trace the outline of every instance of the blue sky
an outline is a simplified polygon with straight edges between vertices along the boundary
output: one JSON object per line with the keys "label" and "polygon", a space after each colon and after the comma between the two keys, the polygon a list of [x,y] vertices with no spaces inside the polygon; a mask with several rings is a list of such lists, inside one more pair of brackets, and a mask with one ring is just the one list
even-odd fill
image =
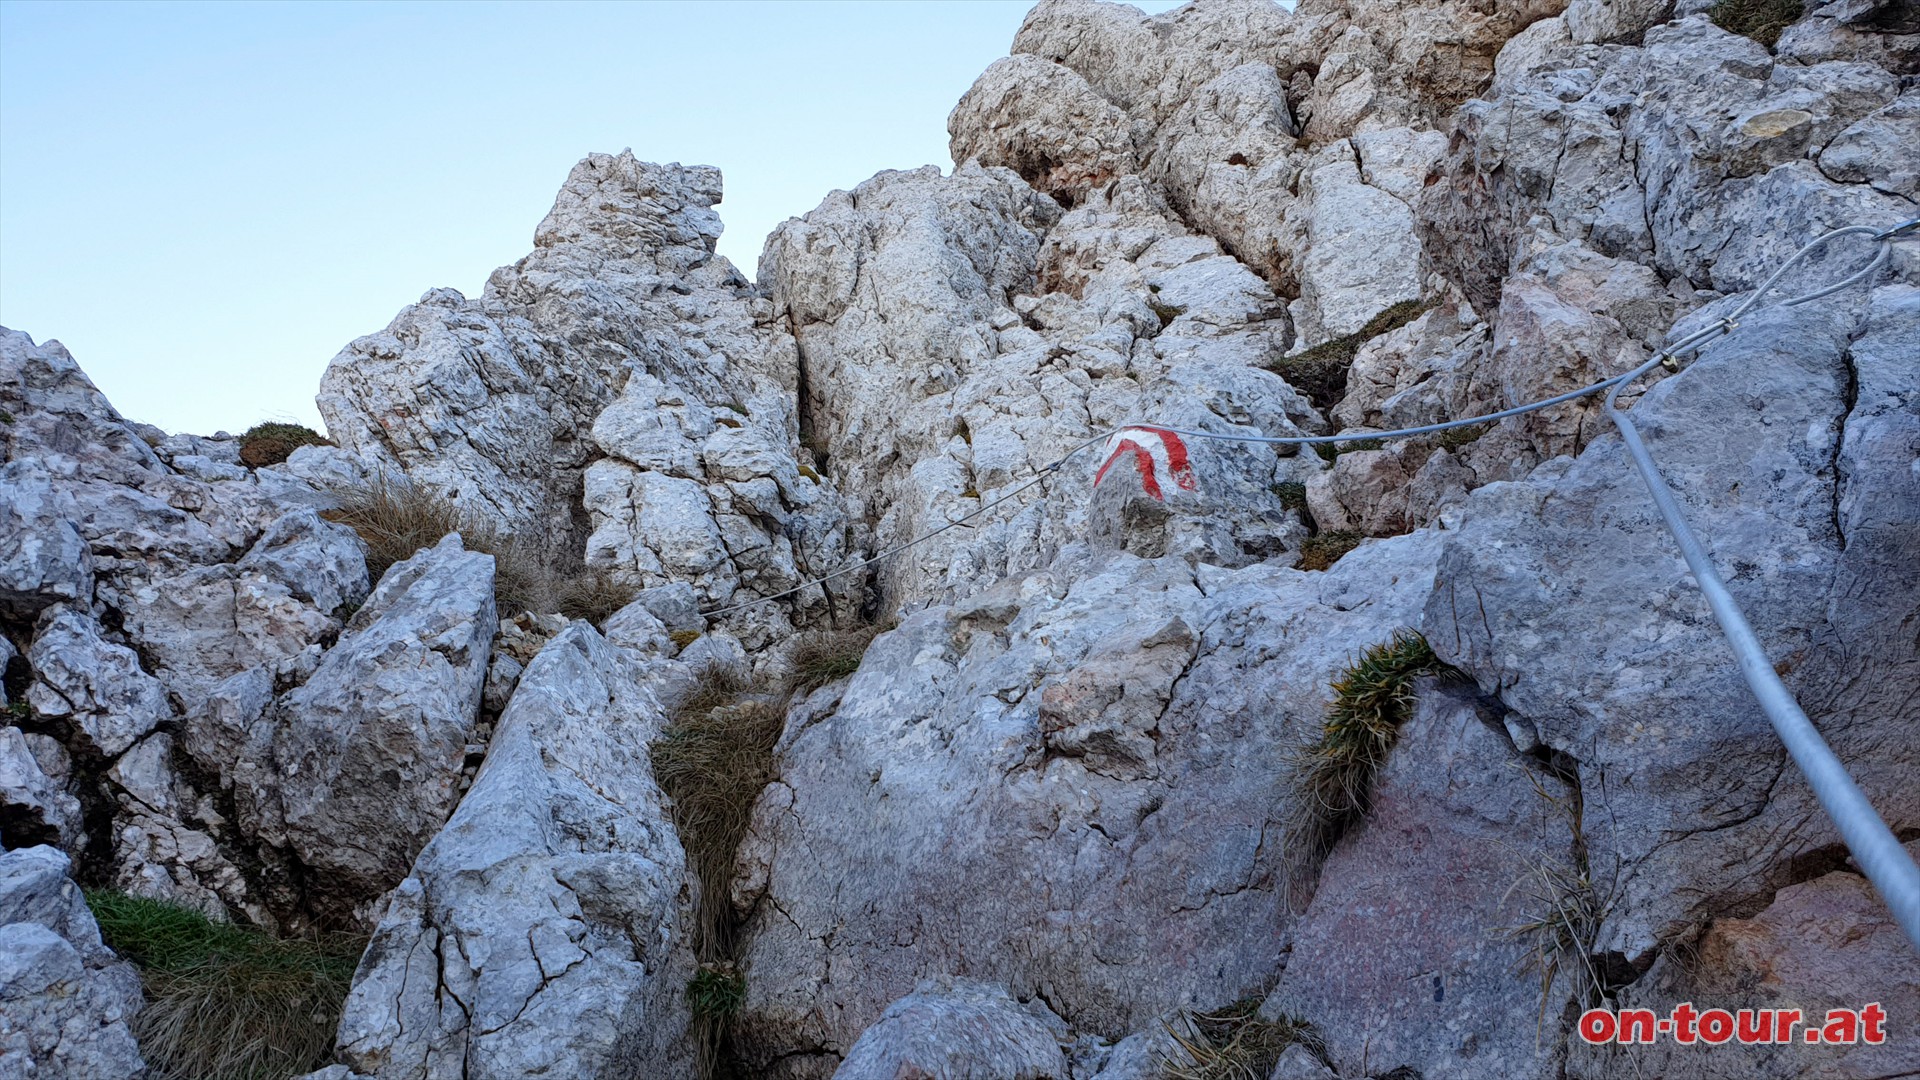
{"label": "blue sky", "polygon": [[644,159],[719,165],[726,175],[722,251],[751,275],[767,231],[884,168],[949,165],[944,118],[980,71],[1005,52],[1029,4],[1024,0],[967,0],[961,3],[311,4],[42,3],[0,2],[0,324],[65,344],[125,415],[173,430],[237,432],[264,418],[319,423],[311,399],[327,360],[353,337],[376,331],[428,288],[448,285],[477,296],[490,270],[522,256],[570,166],[588,152],[632,149]]}

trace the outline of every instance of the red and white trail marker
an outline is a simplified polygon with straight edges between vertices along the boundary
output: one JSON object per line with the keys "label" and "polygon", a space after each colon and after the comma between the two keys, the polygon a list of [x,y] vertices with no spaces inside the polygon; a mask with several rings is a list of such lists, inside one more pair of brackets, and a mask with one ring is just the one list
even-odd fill
{"label": "red and white trail marker", "polygon": [[1184,442],[1173,431],[1152,427],[1128,427],[1117,432],[1107,440],[1103,463],[1095,477],[1094,486],[1098,487],[1116,460],[1130,455],[1138,471],[1142,490],[1154,499],[1164,501],[1160,480],[1163,471],[1181,490],[1194,491],[1197,483]]}

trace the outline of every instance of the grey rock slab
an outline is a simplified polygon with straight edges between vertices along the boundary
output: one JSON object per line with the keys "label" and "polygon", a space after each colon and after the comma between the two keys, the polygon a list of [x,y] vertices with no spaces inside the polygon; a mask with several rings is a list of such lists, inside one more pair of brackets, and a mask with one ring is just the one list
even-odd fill
{"label": "grey rock slab", "polygon": [[903,1076],[922,1076],[953,1080],[1057,1080],[1068,1076],[1068,1062],[1061,1045],[1068,1033],[1065,1023],[1037,1002],[1019,1003],[997,986],[960,980],[928,980],[887,1009],[856,1041],[833,1075],[836,1080],[891,1080]]}
{"label": "grey rock slab", "polygon": [[457,533],[391,568],[303,684],[275,700],[253,727],[238,762],[211,764],[231,771],[242,828],[268,845],[290,851],[326,883],[323,896],[306,898],[342,904],[370,899],[396,884],[453,807],[466,745],[477,716],[495,628],[492,556],[465,550]]}
{"label": "grey rock slab", "polygon": [[342,1018],[338,1050],[346,1065],[380,1079],[432,1077],[626,1076],[642,1061],[653,1076],[693,1074],[686,987],[694,968],[690,946],[693,887],[664,795],[653,779],[647,747],[663,725],[662,707],[642,682],[641,664],[578,621],[546,645],[523,675],[472,788],[393,894],[355,979]]}
{"label": "grey rock slab", "polygon": [[112,1080],[133,1080],[147,1073],[129,1024],[143,1005],[139,978],[133,969],[101,944],[97,928],[78,887],[69,876],[69,859],[51,847],[36,846],[0,853],[0,1073],[10,1076]]}

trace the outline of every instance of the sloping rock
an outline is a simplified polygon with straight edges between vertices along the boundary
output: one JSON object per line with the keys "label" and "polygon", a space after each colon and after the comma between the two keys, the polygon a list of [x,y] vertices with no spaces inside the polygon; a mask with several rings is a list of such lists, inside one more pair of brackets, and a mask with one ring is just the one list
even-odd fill
{"label": "sloping rock", "polygon": [[1330,1059],[1345,1071],[1383,1073],[1405,1066],[1428,1078],[1557,1077],[1562,1067],[1564,1006],[1587,988],[1576,957],[1550,985],[1528,976],[1532,944],[1511,932],[1555,897],[1535,897],[1537,870],[1545,864],[1577,875],[1572,794],[1564,783],[1518,755],[1496,716],[1457,687],[1428,683],[1374,781],[1368,816],[1329,855],[1310,904],[1294,931],[1294,948],[1279,986],[1262,1007],[1264,1015],[1292,1015],[1317,1024]]}
{"label": "sloping rock", "polygon": [[274,701],[259,718],[247,717],[249,736],[238,761],[202,761],[232,783],[242,828],[263,844],[285,850],[316,874],[322,894],[306,896],[308,903],[337,907],[370,900],[395,884],[453,807],[469,733],[476,722],[495,620],[492,556],[466,551],[455,533],[390,569],[304,684]]}
{"label": "sloping rock", "polygon": [[1288,916],[1279,828],[1295,796],[1282,781],[1287,747],[1321,724],[1327,680],[1349,661],[1349,650],[1415,621],[1429,591],[1434,535],[1424,533],[1361,547],[1323,575],[1263,565],[1235,571],[1120,555],[1066,555],[1049,571],[1010,580],[957,607],[923,610],[876,640],[832,713],[786,733],[777,749],[779,779],[760,797],[733,902],[747,920],[748,999],[734,1036],[746,1064],[771,1076],[822,1076],[893,1000],[934,974],[998,981],[1017,997],[1042,996],[1077,1030],[1113,1038],[1141,1028],[1174,1007],[1216,1007],[1263,990],[1280,963]]}
{"label": "sloping rock", "polygon": [[856,1041],[833,1075],[836,1080],[892,1080],[904,1076],[954,1078],[991,1077],[997,1080],[1060,1080],[1068,1075],[1068,1061],[1060,1046],[1067,1036],[1067,1026],[1037,1001],[1021,1004],[993,985],[953,980],[930,980],[893,1004]]}
{"label": "sloping rock", "polygon": [[[1858,1080],[1920,1072],[1920,1046],[1901,1031],[1920,1006],[1920,960],[1870,884],[1856,873],[1839,869],[1780,890],[1766,908],[1748,918],[1722,918],[1706,928],[1687,963],[1665,955],[1642,982],[1624,990],[1616,1007],[1651,1009],[1666,1017],[1679,1002],[1697,1003],[1696,1009],[1799,1009],[1805,1018],[1784,1045],[1681,1045],[1666,1037],[1649,1046],[1572,1044],[1568,1075],[1585,1080],[1636,1071],[1645,1076],[1686,1074],[1718,1080],[1820,1076]],[[1805,1043],[1806,1030],[1823,1028],[1830,1009],[1859,1010],[1871,1002],[1884,1010],[1884,1042],[1818,1046]],[[1920,855],[1920,843],[1909,843],[1908,852]]]}
{"label": "sloping rock", "polygon": [[147,1071],[128,1024],[143,1005],[138,975],[101,943],[98,929],[77,885],[70,879],[68,858],[51,847],[36,846],[0,853],[0,1074],[24,1077],[63,1077],[131,1080]]}
{"label": "sloping rock", "polygon": [[[1783,884],[1795,860],[1834,842],[1833,833],[1753,700],[1617,439],[1605,439],[1569,464],[1477,492],[1447,546],[1425,623],[1437,652],[1498,692],[1538,742],[1579,762],[1584,834],[1597,882],[1608,883],[1608,916],[1596,949],[1642,968],[1687,925],[1752,902]],[[1898,732],[1913,723],[1919,673],[1908,630],[1920,609],[1920,580],[1908,569],[1916,495],[1910,470],[1882,463],[1911,459],[1919,418],[1890,357],[1912,354],[1920,327],[1920,289],[1882,288],[1863,324],[1843,300],[1752,314],[1738,333],[1647,393],[1633,412],[1657,461],[1778,667],[1834,749],[1896,830],[1920,822],[1920,806],[1901,774],[1916,767]]]}
{"label": "sloping rock", "polygon": [[339,1052],[352,1069],[380,1078],[564,1076],[693,1075],[686,986],[695,969],[690,946],[693,883],[647,756],[647,745],[660,731],[663,713],[635,661],[578,621],[540,651],[521,679],[477,780],[447,825],[421,853],[407,879],[396,890],[355,979],[341,1022]]}

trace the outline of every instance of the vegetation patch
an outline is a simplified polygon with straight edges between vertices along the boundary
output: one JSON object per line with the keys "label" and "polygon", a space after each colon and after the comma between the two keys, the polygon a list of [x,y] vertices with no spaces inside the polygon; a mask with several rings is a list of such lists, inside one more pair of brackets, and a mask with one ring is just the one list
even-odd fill
{"label": "vegetation patch", "polygon": [[560,597],[564,584],[536,545],[505,533],[470,513],[453,500],[427,486],[383,474],[358,485],[330,491],[338,505],[321,516],[353,528],[366,545],[369,577],[376,584],[392,566],[437,543],[449,533],[459,532],[465,548],[494,556],[496,605],[503,616],[526,611],[549,613],[562,611]]}
{"label": "vegetation patch", "polygon": [[592,568],[565,578],[557,588],[556,600],[560,613],[570,619],[585,619],[597,626],[633,601],[638,592],[637,587],[611,572],[601,568]]}
{"label": "vegetation patch", "polygon": [[1333,408],[1345,395],[1348,372],[1360,348],[1370,339],[1407,325],[1426,311],[1429,305],[1419,300],[1398,303],[1378,313],[1357,333],[1323,342],[1293,355],[1275,358],[1265,365],[1266,369],[1279,375],[1323,410]]}
{"label": "vegetation patch", "polygon": [[1328,463],[1334,463],[1342,453],[1355,451],[1384,449],[1385,445],[1383,439],[1363,438],[1334,443],[1321,443],[1313,444],[1313,448],[1318,456]]}
{"label": "vegetation patch", "polygon": [[1284,508],[1304,514],[1308,513],[1308,508],[1305,484],[1296,480],[1273,484],[1270,489]]}
{"label": "vegetation patch", "polygon": [[1260,998],[1246,998],[1212,1014],[1187,1013],[1184,1033],[1169,1026],[1168,1031],[1187,1060],[1166,1060],[1163,1064],[1164,1075],[1172,1080],[1266,1080],[1287,1048],[1299,1043],[1317,1058],[1324,1058],[1325,1045],[1309,1023],[1285,1015],[1273,1021],[1259,1018]]}
{"label": "vegetation patch", "polygon": [[240,436],[240,459],[249,467],[255,468],[282,463],[299,447],[311,445],[333,445],[330,441],[310,428],[297,424],[281,422],[265,422],[253,426]]}
{"label": "vegetation patch", "polygon": [[139,968],[147,1002],[133,1022],[134,1033],[156,1080],[278,1080],[324,1067],[329,1061],[341,1009],[367,937],[340,933],[310,938],[277,938],[261,930],[213,921],[200,912],[176,904],[109,891],[86,894],[105,943]]}
{"label": "vegetation patch", "polygon": [[1299,858],[1316,861],[1328,852],[1351,825],[1363,817],[1368,807],[1373,777],[1397,739],[1398,730],[1415,707],[1415,679],[1425,675],[1461,676],[1457,670],[1439,661],[1424,636],[1413,630],[1399,630],[1387,641],[1369,647],[1329,684],[1333,695],[1318,739],[1297,751],[1291,772],[1298,797],[1296,818],[1288,824],[1288,846]]}
{"label": "vegetation patch", "polygon": [[673,820],[701,891],[694,934],[695,956],[703,965],[687,988],[695,1016],[699,1076],[714,1076],[726,1058],[729,1021],[745,992],[744,979],[733,966],[736,931],[729,898],[737,848],[745,834],[757,796],[774,778],[773,749],[784,723],[786,698],[769,695],[770,687],[755,686],[728,669],[713,664],[701,672],[675,708],[664,731],[649,747],[655,777],[673,802]]}
{"label": "vegetation patch", "polygon": [[804,635],[796,643],[787,661],[787,677],[792,689],[804,694],[836,681],[850,677],[859,667],[867,647],[878,632],[879,627],[865,627],[860,629],[839,631],[818,631]]}
{"label": "vegetation patch", "polygon": [[1365,538],[1361,532],[1350,530],[1337,530],[1319,533],[1303,541],[1298,568],[1311,571],[1323,571],[1328,569],[1343,556],[1356,548]]}
{"label": "vegetation patch", "polygon": [[1448,429],[1438,434],[1435,439],[1437,446],[1451,451],[1456,451],[1476,441],[1492,429],[1490,424],[1479,424]]}
{"label": "vegetation patch", "polygon": [[1160,328],[1164,329],[1188,310],[1185,306],[1174,305],[1165,303],[1157,299],[1148,300],[1148,305],[1159,320]]}
{"label": "vegetation patch", "polygon": [[669,638],[678,650],[683,650],[703,635],[701,631],[690,629],[674,630],[669,633]]}
{"label": "vegetation patch", "polygon": [[738,1013],[745,1000],[746,986],[744,975],[731,962],[703,963],[688,985],[688,997],[692,1012],[698,1017],[719,1019],[730,1018]]}
{"label": "vegetation patch", "polygon": [[1610,906],[1595,886],[1585,847],[1580,792],[1570,779],[1568,796],[1563,799],[1550,794],[1534,772],[1527,773],[1537,795],[1568,824],[1572,845],[1570,861],[1544,855],[1531,858],[1502,901],[1521,896],[1521,922],[1504,928],[1507,935],[1530,946],[1526,966],[1540,978],[1542,1021],[1554,984],[1564,975],[1575,980],[1573,998],[1581,1009],[1597,1007],[1613,988],[1596,960],[1599,931]]}
{"label": "vegetation patch", "polygon": [[1728,32],[1748,37],[1771,49],[1776,45],[1783,31],[1801,18],[1804,12],[1802,0],[1721,0],[1706,11],[1711,21]]}

